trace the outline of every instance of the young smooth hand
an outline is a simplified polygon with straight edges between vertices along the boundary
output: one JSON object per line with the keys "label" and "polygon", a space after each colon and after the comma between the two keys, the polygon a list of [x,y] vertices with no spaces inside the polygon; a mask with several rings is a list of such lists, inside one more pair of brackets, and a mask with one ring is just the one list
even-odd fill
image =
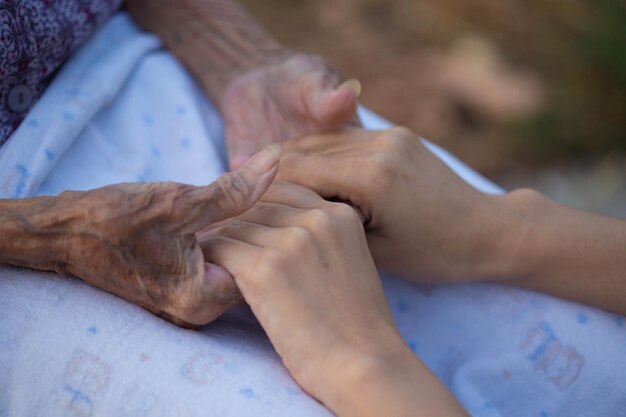
{"label": "young smooth hand", "polygon": [[290,373],[303,388],[340,416],[378,416],[383,415],[406,416],[465,415],[454,399],[407,347],[399,336],[385,299],[374,263],[369,252],[361,220],[354,210],[346,204],[329,202],[304,187],[286,183],[275,183],[257,205],[239,217],[216,224],[204,231],[199,237],[206,259],[223,267],[231,273],[243,296],[262,325]]}
{"label": "young smooth hand", "polygon": [[476,190],[463,181],[427,149],[416,135],[404,128],[396,128],[380,131],[374,131],[352,128],[332,133],[313,135],[285,143],[278,178],[308,187],[326,198],[349,202],[359,210],[365,223],[369,246],[378,267],[385,271],[422,281],[459,281],[494,274],[498,265],[483,264],[484,259],[496,258],[497,242],[493,239],[499,232],[501,226],[492,214],[499,207],[488,196]]}
{"label": "young smooth hand", "polygon": [[[206,259],[223,267],[231,273],[244,297],[263,326],[291,373],[309,392],[318,393],[320,388],[315,385],[321,374],[329,373],[348,359],[375,351],[383,340],[399,341],[391,314],[387,306],[375,266],[368,249],[362,224],[357,214],[348,205],[326,201],[313,192],[303,187],[287,183],[274,183],[257,206],[237,218],[216,224],[202,232],[199,237]],[[322,358],[317,351],[325,352]]]}
{"label": "young smooth hand", "polygon": [[368,242],[377,265],[382,269],[416,281],[451,282],[478,280],[492,280],[543,292],[559,297],[626,314],[626,221],[585,212],[557,204],[535,191],[527,189],[515,190],[503,195],[489,195],[478,191],[463,181],[427,149],[416,135],[406,129],[397,128],[381,131],[367,131],[355,128],[333,133],[315,135],[285,143],[278,177],[311,188],[326,198],[346,201],[359,209],[365,222]]}

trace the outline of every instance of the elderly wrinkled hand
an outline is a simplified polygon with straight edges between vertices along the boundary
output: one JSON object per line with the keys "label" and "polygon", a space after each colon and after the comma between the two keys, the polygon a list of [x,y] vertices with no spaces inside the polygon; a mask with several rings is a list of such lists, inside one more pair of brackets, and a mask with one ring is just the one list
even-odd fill
{"label": "elderly wrinkled hand", "polygon": [[225,174],[212,184],[202,187],[173,183],[134,183],[113,185],[85,192],[68,191],[56,196],[6,202],[7,209],[0,218],[0,226],[7,231],[9,247],[0,249],[0,262],[74,275],[88,283],[133,302],[180,325],[202,325],[214,319],[229,308],[242,301],[230,274],[219,267],[206,262],[194,233],[211,224],[246,211],[261,197],[276,175],[279,147],[272,145],[258,153],[237,171]]}
{"label": "elderly wrinkled hand", "polygon": [[273,58],[264,64],[239,75],[229,84],[219,102],[224,121],[230,165],[234,169],[260,148],[271,142],[279,142],[308,134],[333,130],[355,122],[357,102],[361,87],[358,81],[350,80],[342,83],[339,72],[318,56],[291,52]]}
{"label": "elderly wrinkled hand", "polygon": [[226,141],[230,168],[235,169],[253,154],[267,144],[305,135],[337,129],[355,122],[357,102],[361,87],[357,80],[343,82],[339,72],[321,57],[292,50],[272,37],[235,1],[189,0],[173,2],[166,0],[128,0],[127,6],[137,21],[143,26],[159,35],[167,47],[184,63],[219,109],[224,119]]}

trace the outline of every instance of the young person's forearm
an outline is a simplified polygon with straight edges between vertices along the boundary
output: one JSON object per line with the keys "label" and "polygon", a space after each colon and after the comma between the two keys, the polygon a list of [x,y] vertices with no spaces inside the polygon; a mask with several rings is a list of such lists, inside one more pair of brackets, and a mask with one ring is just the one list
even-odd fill
{"label": "young person's forearm", "polygon": [[510,252],[505,276],[510,279],[503,282],[620,313],[626,315],[626,221],[585,212],[557,204],[536,192],[525,190],[513,192],[500,198],[505,210],[512,220],[505,245]]}
{"label": "young person's forearm", "polygon": [[211,97],[218,100],[229,82],[242,73],[286,52],[285,48],[270,35],[234,0],[130,0],[125,3],[136,21],[146,29],[155,33],[162,39],[166,47],[171,51],[187,66]]}
{"label": "young person's forearm", "polygon": [[336,372],[332,383],[328,385],[328,394],[321,396],[328,398],[324,403],[340,417],[376,417],[381,416],[412,417],[467,417],[466,413],[449,390],[437,378],[405,345],[392,355],[377,355],[366,358],[358,358]]}
{"label": "young person's forearm", "polygon": [[61,272],[65,271],[66,266],[65,262],[66,252],[64,236],[59,226],[60,218],[54,214],[55,197],[38,197],[28,199],[0,200],[0,264],[7,264],[35,269]]}

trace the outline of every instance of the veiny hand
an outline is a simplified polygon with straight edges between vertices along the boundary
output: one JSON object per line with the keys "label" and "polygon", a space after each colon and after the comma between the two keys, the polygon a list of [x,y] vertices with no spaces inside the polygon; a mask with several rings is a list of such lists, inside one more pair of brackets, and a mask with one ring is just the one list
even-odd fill
{"label": "veiny hand", "polygon": [[250,70],[236,77],[225,90],[219,102],[219,106],[224,118],[229,159],[231,168],[236,168],[258,150],[270,142],[279,142],[308,134],[332,130],[355,122],[357,102],[361,87],[357,80],[351,80],[342,84],[338,72],[317,56],[290,52],[272,58],[268,63]]}
{"label": "veiny hand", "polygon": [[362,224],[354,210],[345,204],[328,202],[306,188],[286,183],[274,183],[257,206],[242,215],[209,228],[199,236],[206,259],[222,266],[232,274],[245,299],[266,331],[289,371],[304,389],[324,401],[332,397],[330,380],[341,378],[343,372],[355,361],[366,355],[394,350],[404,345],[396,331],[373,261],[369,252]]}
{"label": "veiny hand", "polygon": [[79,277],[88,283],[131,301],[180,325],[202,325],[214,319],[226,310],[242,301],[231,276],[221,268],[206,262],[194,233],[206,226],[246,211],[260,198],[272,181],[277,171],[278,147],[274,144],[258,153],[237,171],[225,174],[215,182],[205,187],[197,187],[175,183],[139,183],[112,185],[86,192],[63,192],[46,213],[46,229],[61,230],[66,247],[66,272]]}
{"label": "veiny hand", "polygon": [[359,209],[366,224],[367,239],[377,266],[382,270],[424,282],[457,281],[478,278],[495,278],[500,269],[497,263],[506,261],[497,245],[502,229],[499,221],[505,217],[493,215],[499,206],[495,203],[495,199],[474,189],[458,177],[425,147],[416,135],[404,128],[394,128],[382,131],[369,131],[353,128],[331,133],[314,135],[285,143],[278,178],[300,184],[313,190],[327,199],[337,199],[348,202]]}

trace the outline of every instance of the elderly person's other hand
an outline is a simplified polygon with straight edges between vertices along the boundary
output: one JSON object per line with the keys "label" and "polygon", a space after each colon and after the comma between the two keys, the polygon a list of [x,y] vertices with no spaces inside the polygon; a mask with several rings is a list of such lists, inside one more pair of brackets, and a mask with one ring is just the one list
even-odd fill
{"label": "elderly person's other hand", "polygon": [[333,130],[355,122],[358,95],[361,87],[357,80],[350,80],[343,84],[338,71],[318,56],[294,52],[270,36],[235,0],[127,0],[126,5],[138,23],[160,36],[168,49],[184,63],[219,108],[225,121],[225,130],[230,168],[236,168],[257,151],[267,144],[313,133]]}
{"label": "elderly person's other hand", "polygon": [[361,87],[358,81],[352,79],[341,84],[341,77],[335,69],[318,56],[288,52],[271,59],[267,63],[251,69],[237,76],[228,86],[221,97],[220,108],[225,122],[227,146],[231,168],[236,168],[261,147],[270,142],[281,142],[285,140],[309,134],[334,130],[356,121],[357,102]]}
{"label": "elderly person's other hand", "polygon": [[56,197],[42,197],[33,199],[0,201],[0,229],[3,237],[0,246],[0,262],[74,275],[93,285],[131,301],[180,325],[202,325],[214,319],[226,310],[242,301],[230,275],[220,267],[206,262],[194,234],[208,225],[242,213],[255,204],[271,183],[276,173],[279,149],[277,145],[270,145],[252,158],[235,172],[227,173],[208,186],[198,187],[175,183],[133,183],[113,185],[85,192],[67,191]]}

